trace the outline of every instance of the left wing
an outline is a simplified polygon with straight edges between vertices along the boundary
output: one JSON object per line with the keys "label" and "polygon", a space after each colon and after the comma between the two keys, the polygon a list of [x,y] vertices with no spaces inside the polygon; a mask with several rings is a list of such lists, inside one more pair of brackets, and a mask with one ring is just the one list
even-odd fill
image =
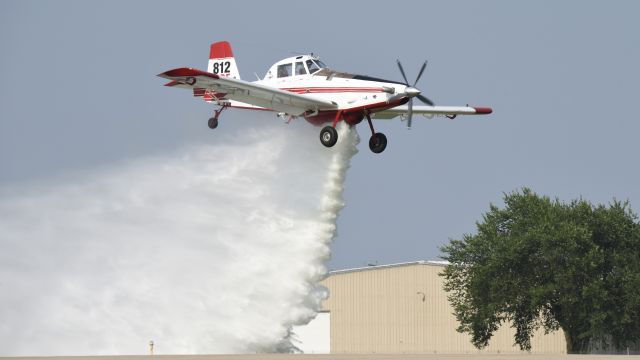
{"label": "left wing", "polygon": [[[492,109],[488,107],[451,106],[413,106],[412,110],[413,114],[419,114],[427,116],[430,115],[444,115],[452,118],[458,115],[477,115],[492,114]],[[372,114],[372,118],[381,119],[391,119],[400,116],[405,116],[408,112],[408,106],[406,105],[405,105],[383,110]]]}
{"label": "left wing", "polygon": [[281,90],[277,88],[253,83],[237,79],[222,77],[216,74],[190,68],[177,68],[157,75],[173,81],[165,85],[183,88],[206,89],[218,94],[225,99],[234,100],[280,112],[284,112],[293,115],[300,115],[308,111],[330,110],[339,107],[336,103],[315,98],[309,95],[303,95]]}

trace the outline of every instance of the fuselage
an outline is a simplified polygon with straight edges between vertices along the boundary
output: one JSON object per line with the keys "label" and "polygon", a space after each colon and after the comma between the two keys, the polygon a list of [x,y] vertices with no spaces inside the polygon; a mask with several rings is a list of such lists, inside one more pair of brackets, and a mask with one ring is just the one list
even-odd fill
{"label": "fuselage", "polygon": [[[282,90],[304,95],[308,95],[337,104],[337,109],[319,111],[302,114],[306,120],[314,124],[319,125],[334,121],[338,115],[348,123],[353,125],[362,121],[367,112],[371,113],[405,104],[409,99],[407,92],[408,87],[403,83],[385,80],[361,75],[357,75],[335,71],[330,69],[315,57],[307,55],[302,55],[281,60],[273,65],[267,72],[264,79],[252,82],[258,84],[278,88]],[[255,109],[259,107],[232,101],[230,106],[235,107]]]}

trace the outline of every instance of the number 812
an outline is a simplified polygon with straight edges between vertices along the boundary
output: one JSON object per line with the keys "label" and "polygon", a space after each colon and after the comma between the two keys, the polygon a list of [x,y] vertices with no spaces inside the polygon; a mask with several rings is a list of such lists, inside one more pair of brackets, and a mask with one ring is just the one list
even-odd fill
{"label": "number 812", "polygon": [[216,74],[221,73],[229,73],[230,71],[230,64],[229,60],[224,62],[219,62],[221,63],[215,62],[213,65],[212,73]]}

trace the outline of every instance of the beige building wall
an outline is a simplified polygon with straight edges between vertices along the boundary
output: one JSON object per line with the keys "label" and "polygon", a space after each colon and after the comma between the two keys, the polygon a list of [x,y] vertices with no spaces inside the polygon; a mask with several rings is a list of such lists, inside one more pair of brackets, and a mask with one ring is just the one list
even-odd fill
{"label": "beige building wall", "polygon": [[[323,305],[325,310],[330,311],[330,329],[331,353],[379,353],[383,354],[396,353],[517,353],[521,352],[517,346],[513,346],[515,330],[505,325],[495,333],[488,347],[480,351],[471,344],[469,335],[456,332],[458,324],[444,292],[442,279],[438,274],[444,268],[440,264],[425,262],[409,263],[333,272],[322,282],[330,291],[330,295]],[[532,341],[532,353],[566,353],[566,346],[562,330],[545,336],[542,331],[538,331]]]}

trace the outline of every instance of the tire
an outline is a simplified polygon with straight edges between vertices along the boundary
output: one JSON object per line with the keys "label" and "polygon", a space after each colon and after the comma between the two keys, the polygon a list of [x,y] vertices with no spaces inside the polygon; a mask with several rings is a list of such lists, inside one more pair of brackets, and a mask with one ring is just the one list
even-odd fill
{"label": "tire", "polygon": [[376,134],[372,135],[369,141],[369,146],[371,151],[375,153],[379,153],[383,152],[386,148],[387,144],[387,140],[386,136],[382,133],[374,133]]}
{"label": "tire", "polygon": [[208,121],[208,127],[211,129],[216,129],[218,126],[218,119],[214,117],[211,117]]}
{"label": "tire", "polygon": [[326,147],[330,147],[334,146],[337,142],[338,138],[338,134],[336,130],[336,129],[331,126],[326,126],[321,130],[320,135],[320,140],[322,144]]}

